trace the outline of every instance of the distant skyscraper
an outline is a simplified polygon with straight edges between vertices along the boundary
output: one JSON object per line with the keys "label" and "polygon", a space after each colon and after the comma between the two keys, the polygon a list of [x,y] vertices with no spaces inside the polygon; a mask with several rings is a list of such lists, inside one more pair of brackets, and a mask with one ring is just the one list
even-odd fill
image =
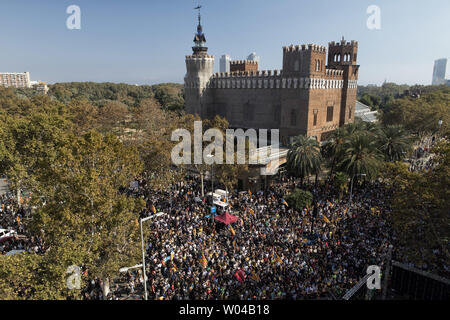
{"label": "distant skyscraper", "polygon": [[220,72],[230,72],[230,63],[231,59],[229,55],[227,54],[224,55],[223,54],[220,60]]}
{"label": "distant skyscraper", "polygon": [[260,57],[256,55],[256,53],[254,52],[250,54],[247,58],[247,60],[254,61],[258,62],[258,65],[260,61]]}
{"label": "distant skyscraper", "polygon": [[441,85],[446,83],[447,64],[447,60],[445,57],[444,59],[440,59],[435,61],[433,73],[432,85]]}

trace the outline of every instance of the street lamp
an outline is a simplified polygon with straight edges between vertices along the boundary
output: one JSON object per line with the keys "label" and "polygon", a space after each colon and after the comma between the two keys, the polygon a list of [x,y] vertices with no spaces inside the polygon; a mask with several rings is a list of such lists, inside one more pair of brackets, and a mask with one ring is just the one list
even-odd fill
{"label": "street lamp", "polygon": [[[215,206],[214,205],[214,189],[213,172],[213,161],[211,164],[211,185],[212,189],[211,196],[211,207]],[[213,223],[214,221],[214,213],[211,212],[211,217]],[[210,154],[205,157],[209,158],[211,158],[215,157],[211,154]]]}
{"label": "street lamp", "polygon": [[353,181],[355,176],[362,176],[366,176],[366,174],[357,174],[355,175],[354,174],[351,180],[350,196],[349,202],[350,202],[351,205],[352,203],[352,197]]}
{"label": "street lamp", "polygon": [[159,217],[164,215],[166,214],[161,212],[148,217],[147,217],[143,219],[141,217],[140,222],[141,244],[142,254],[142,262],[143,274],[144,284],[145,300],[148,300],[147,287],[147,278],[146,274],[145,257],[145,252],[144,243],[143,232],[142,223],[146,221],[151,219],[155,217]]}

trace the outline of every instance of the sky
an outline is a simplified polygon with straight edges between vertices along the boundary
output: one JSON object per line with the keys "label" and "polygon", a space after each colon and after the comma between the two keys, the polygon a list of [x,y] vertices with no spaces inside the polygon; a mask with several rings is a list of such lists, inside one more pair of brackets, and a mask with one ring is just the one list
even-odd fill
{"label": "sky", "polygon": [[[192,53],[193,39],[197,23],[195,7],[199,0],[0,0],[0,72],[30,72],[32,80],[41,80],[49,83],[79,81],[110,82],[137,84],[152,84],[166,82],[182,83],[186,71],[184,57]],[[313,43],[327,46],[329,41],[338,41],[344,36],[346,40],[355,40],[359,41],[358,62],[361,66],[359,84],[381,84],[385,81],[406,84],[431,84],[434,60],[450,56],[450,43],[448,34],[450,29],[450,0],[307,0],[202,0],[202,23],[210,53],[216,57],[215,68],[219,72],[219,59],[222,54],[227,53],[234,59],[244,59],[253,51],[261,57],[260,69],[282,69],[282,46]],[[81,30],[69,30],[66,26],[66,21],[70,15],[65,12],[70,5],[78,5],[81,10]],[[381,30],[372,30],[367,27],[368,14],[367,10],[370,5],[377,5],[380,9]]]}

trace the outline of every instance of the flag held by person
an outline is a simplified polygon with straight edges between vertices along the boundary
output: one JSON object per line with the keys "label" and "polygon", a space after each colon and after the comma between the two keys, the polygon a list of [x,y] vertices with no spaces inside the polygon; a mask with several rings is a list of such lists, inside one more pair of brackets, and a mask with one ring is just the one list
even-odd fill
{"label": "flag held by person", "polygon": [[235,236],[235,232],[232,226],[230,224],[230,230],[233,236]]}
{"label": "flag held by person", "polygon": [[259,275],[254,272],[253,271],[250,277],[252,280],[259,282],[260,280],[260,279]]}
{"label": "flag held by person", "polygon": [[152,211],[155,215],[156,213],[156,209],[154,205],[152,205]]}
{"label": "flag held by person", "polygon": [[202,259],[201,257],[200,262],[203,268],[206,268],[208,264],[208,263],[204,255],[202,253]]}
{"label": "flag held by person", "polygon": [[240,270],[236,271],[234,275],[239,282],[242,283],[245,281],[245,273],[242,269],[238,269]]}
{"label": "flag held by person", "polygon": [[277,255],[276,256],[275,261],[281,264],[283,263],[282,259]]}
{"label": "flag held by person", "polygon": [[323,220],[327,223],[330,223],[330,220],[325,216],[323,216]]}

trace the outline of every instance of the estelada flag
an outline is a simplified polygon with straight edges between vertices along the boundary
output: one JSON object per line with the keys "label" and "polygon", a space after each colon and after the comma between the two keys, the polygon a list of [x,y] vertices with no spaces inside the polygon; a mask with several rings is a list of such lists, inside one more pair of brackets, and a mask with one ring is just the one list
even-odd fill
{"label": "estelada flag", "polygon": [[152,209],[153,213],[156,213],[156,209],[154,205],[152,205]]}
{"label": "estelada flag", "polygon": [[172,261],[174,257],[174,253],[172,252],[171,251],[170,260]]}
{"label": "estelada flag", "polygon": [[256,281],[260,281],[260,279],[259,275],[258,275],[255,273],[253,271],[250,277],[252,280]]}
{"label": "estelada flag", "polygon": [[283,198],[282,203],[282,204],[286,205],[288,208],[288,204]]}
{"label": "estelada flag", "polygon": [[202,259],[201,257],[200,262],[203,268],[207,268],[206,267],[208,263],[204,255],[202,253]]}
{"label": "estelada flag", "polygon": [[329,219],[325,216],[323,216],[323,220],[328,223],[330,223]]}
{"label": "estelada flag", "polygon": [[251,214],[255,214],[254,210],[251,208],[248,209],[248,210]]}
{"label": "estelada flag", "polygon": [[235,236],[235,232],[231,225],[230,226],[230,230],[233,235],[234,236]]}

